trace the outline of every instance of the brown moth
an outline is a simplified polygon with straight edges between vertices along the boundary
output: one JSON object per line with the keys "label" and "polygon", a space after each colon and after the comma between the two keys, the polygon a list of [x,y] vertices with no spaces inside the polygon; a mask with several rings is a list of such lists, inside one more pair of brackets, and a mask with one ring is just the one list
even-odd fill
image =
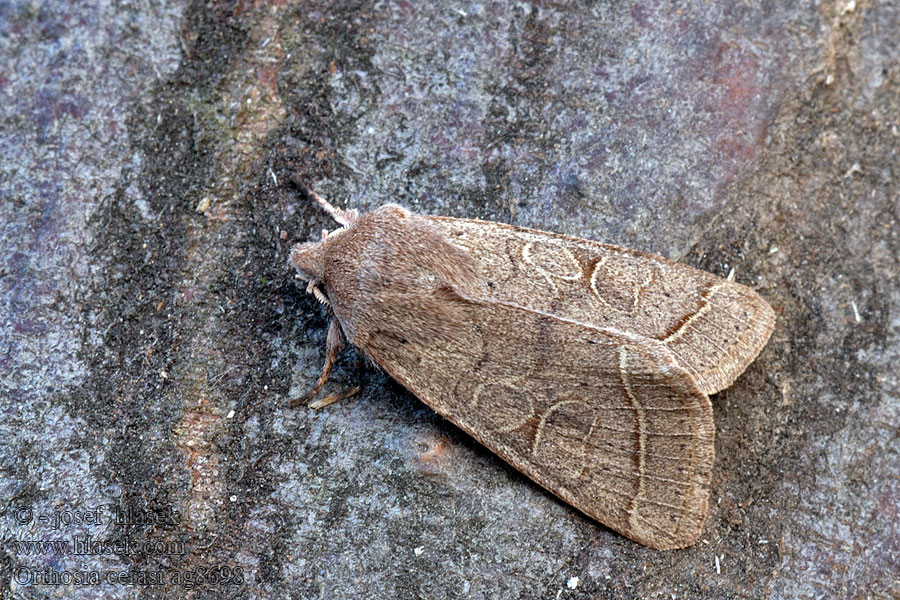
{"label": "brown moth", "polygon": [[[701,534],[707,512],[714,451],[714,425],[709,395],[729,386],[757,356],[773,331],[774,311],[757,293],[747,287],[660,257],[601,243],[492,222],[416,215],[392,203],[365,214],[335,208],[305,189],[342,226],[317,242],[294,245],[290,259],[308,288],[334,315],[328,331],[326,364],[312,395],[321,389],[346,338],[417,397],[547,490],[601,523],[645,545],[661,550],[693,545]],[[310,405],[318,408],[347,395],[343,393]]]}

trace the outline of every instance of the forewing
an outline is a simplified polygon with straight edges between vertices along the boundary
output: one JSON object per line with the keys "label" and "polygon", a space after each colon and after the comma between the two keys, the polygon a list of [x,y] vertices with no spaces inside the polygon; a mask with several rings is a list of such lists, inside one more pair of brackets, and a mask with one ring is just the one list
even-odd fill
{"label": "forewing", "polygon": [[431,216],[431,221],[441,228],[452,242],[466,249],[480,261],[482,283],[470,292],[475,300],[504,302],[571,320],[616,329],[659,341],[670,350],[678,364],[691,374],[701,391],[710,394],[725,388],[754,360],[770,336],[774,325],[774,314],[771,308],[754,290],[700,270],[653,255],[601,243],[495,223]]}
{"label": "forewing", "polygon": [[[463,321],[439,340],[420,341],[396,331],[376,333],[367,339],[363,349],[381,366],[419,398],[542,486],[598,521],[648,546],[663,549],[685,547],[698,539],[705,519],[714,446],[714,429],[710,402],[662,343],[562,320],[505,303],[462,303]],[[415,298],[385,298],[386,307],[406,313]],[[427,311],[418,311],[417,320],[427,319]]]}

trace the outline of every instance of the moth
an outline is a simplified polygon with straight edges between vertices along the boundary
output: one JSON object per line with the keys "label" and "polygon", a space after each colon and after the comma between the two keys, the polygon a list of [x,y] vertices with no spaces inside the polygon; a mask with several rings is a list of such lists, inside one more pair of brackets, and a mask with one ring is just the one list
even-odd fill
{"label": "moth", "polygon": [[[768,303],[748,287],[664,258],[607,244],[493,222],[415,214],[392,203],[368,213],[338,209],[297,183],[341,225],[318,242],[294,244],[289,258],[300,277],[333,317],[328,328],[325,365],[310,397],[319,392],[347,340],[430,407],[559,498],[617,532],[655,549],[674,549],[692,545],[701,534],[707,513],[714,452],[714,424],[709,395],[728,387],[758,355],[772,333],[775,315]],[[318,407],[348,395],[341,393],[312,405]]]}

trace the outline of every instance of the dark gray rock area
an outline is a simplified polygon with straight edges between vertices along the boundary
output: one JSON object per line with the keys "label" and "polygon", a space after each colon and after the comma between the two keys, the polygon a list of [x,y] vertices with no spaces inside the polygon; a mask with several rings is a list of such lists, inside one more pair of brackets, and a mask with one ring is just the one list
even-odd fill
{"label": "dark gray rock area", "polygon": [[[900,598],[900,5],[891,2],[767,3],[298,1],[6,0],[0,9],[0,598],[431,598],[723,598]],[[731,388],[713,397],[717,436],[710,512],[701,541],[686,550],[662,552],[637,545],[554,498],[432,411],[352,350],[345,351],[325,393],[360,385],[361,394],[319,411],[286,406],[314,384],[324,358],[326,315],[287,266],[291,243],[315,239],[334,224],[287,183],[295,174],[339,206],[369,209],[392,200],[419,212],[499,221],[639,248],[735,279],[760,291],[777,312],[776,332],[758,359]]]}

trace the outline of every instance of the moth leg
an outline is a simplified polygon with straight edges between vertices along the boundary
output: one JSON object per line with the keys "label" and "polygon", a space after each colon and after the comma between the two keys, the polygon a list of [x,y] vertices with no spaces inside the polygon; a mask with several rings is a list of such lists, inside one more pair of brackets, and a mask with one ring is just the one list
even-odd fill
{"label": "moth leg", "polygon": [[353,387],[341,392],[335,393],[321,399],[309,403],[308,406],[313,409],[320,409],[350,397],[361,391],[359,387]]}
{"label": "moth leg", "polygon": [[321,374],[314,389],[310,395],[315,396],[320,390],[329,377],[334,364],[340,352],[343,348],[345,344],[343,333],[337,319],[332,318],[327,334],[326,349],[326,360]]}
{"label": "moth leg", "polygon": [[359,391],[359,388],[353,388],[344,392],[331,395],[319,401],[310,402],[319,392],[328,379],[340,352],[346,343],[340,325],[336,319],[332,319],[328,331],[326,345],[326,359],[320,376],[313,390],[305,396],[291,401],[290,406],[295,407],[305,402],[312,408],[322,408],[354,394]]}

